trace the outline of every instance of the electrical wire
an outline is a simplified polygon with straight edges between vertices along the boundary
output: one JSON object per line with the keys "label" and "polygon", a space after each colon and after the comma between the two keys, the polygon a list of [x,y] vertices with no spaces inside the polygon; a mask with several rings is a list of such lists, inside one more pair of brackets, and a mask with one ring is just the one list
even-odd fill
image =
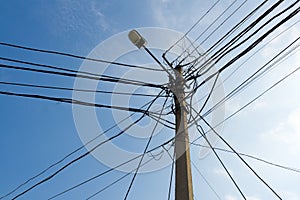
{"label": "electrical wire", "polygon": [[[129,119],[136,113],[132,113],[127,117],[118,122],[118,124],[115,124],[87,142],[62,158],[37,174],[28,179],[24,182],[16,187],[12,190],[3,196],[0,196],[0,199],[2,199],[8,196],[16,191],[20,188],[28,183],[33,180],[42,175],[51,169],[55,166],[61,163],[69,157],[87,146],[103,135],[114,129],[116,127],[128,119]],[[152,103],[155,99],[151,101],[150,101],[142,106],[141,109]],[[159,94],[160,96],[161,94],[162,90]]]}
{"label": "electrical wire", "polygon": [[[143,119],[146,115],[145,112],[144,114],[128,126],[119,132],[115,135],[103,141],[92,148],[87,152],[74,159],[63,166],[50,175],[40,181],[32,186],[13,197],[13,199],[17,199],[18,197],[22,196],[30,191],[43,183],[48,181],[50,180],[58,174],[74,163],[77,162],[88,155],[92,152],[94,151],[102,145],[120,136],[128,130],[137,123]],[[150,111],[149,110],[154,102],[153,100],[147,108],[146,111]],[[154,99],[157,100],[158,97]]]}
{"label": "electrical wire", "polygon": [[1,60],[12,62],[19,63],[27,65],[40,67],[44,68],[57,70],[66,72],[70,72],[74,73],[78,75],[89,75],[86,77],[94,76],[92,77],[103,78],[109,78],[119,80],[129,81],[141,83],[145,83],[144,82],[135,80],[127,79],[113,76],[105,75],[104,74],[100,75],[99,74],[85,71],[75,70],[62,67],[55,66],[53,65],[49,65],[38,63],[32,62],[16,59],[9,58],[5,57],[0,57],[0,61]]}
{"label": "electrical wire", "polygon": [[[134,157],[127,161],[113,167],[101,173],[86,180],[65,190],[54,196],[50,197],[50,199],[52,199],[62,195],[83,185],[106,174],[114,170],[115,169],[125,165],[141,157],[143,155],[141,154]],[[88,199],[93,197],[99,194],[110,187],[126,177],[132,173],[131,171],[112,183],[106,186],[93,195],[89,197],[88,198]],[[165,148],[163,147],[175,138],[171,138],[173,139],[167,141],[160,145],[155,147],[150,150],[147,151],[146,154],[151,153],[151,152],[156,150],[159,148]],[[153,158],[149,160],[142,164],[143,166],[149,162],[153,160]],[[135,168],[133,171],[136,170]]]}
{"label": "electrical wire", "polygon": [[229,147],[246,166],[246,167],[250,169],[250,170],[266,187],[270,189],[270,190],[278,199],[282,200],[282,199],[272,187],[265,181],[261,177],[240,155],[237,152],[220,134],[204,119],[201,115],[199,115],[201,119],[215,134],[219,138]]}
{"label": "electrical wire", "polygon": [[250,39],[266,26],[281,15],[285,13],[295,6],[300,1],[296,1],[287,8],[277,14],[272,17],[262,25],[250,35],[242,41],[240,42],[236,45],[229,49],[225,52],[224,53],[222,56],[215,60],[213,61],[216,63],[220,62],[218,61],[220,60],[229,53],[235,49],[243,44]]}
{"label": "electrical wire", "polygon": [[[219,74],[217,74],[212,86],[208,95],[206,98],[206,99],[199,111],[199,113],[203,113],[202,112],[209,100],[211,96],[216,85],[217,81],[219,77]],[[190,107],[190,112],[192,113],[192,109],[193,111],[192,107],[193,105],[192,101],[194,93],[193,93],[190,98],[191,99],[189,107]],[[188,122],[192,121],[192,119],[191,121],[192,115],[193,114],[191,114]]]}
{"label": "electrical wire", "polygon": [[[216,86],[216,88],[218,88],[222,86],[229,78],[233,76],[233,74],[237,72],[241,67],[245,66],[246,63],[255,55],[265,47],[280,36],[286,32],[300,22],[300,20],[298,20],[282,31],[270,40],[267,42],[252,54],[244,61],[240,64],[224,79],[222,79],[222,83]],[[197,103],[204,99],[209,94],[205,94],[207,95],[203,95],[197,102],[194,103]],[[206,112],[203,116],[205,117],[208,113]]]}
{"label": "electrical wire", "polygon": [[[205,113],[206,116],[214,110],[217,109],[220,105],[225,103],[225,102],[244,89],[260,77],[261,77],[273,67],[275,66],[285,59],[289,54],[296,50],[299,46],[299,45],[295,47],[281,57],[278,57],[282,54],[289,48],[297,42],[300,38],[300,37],[298,37],[286,47],[277,54],[265,64],[257,70],[250,76],[246,79],[234,89],[223,98]],[[270,65],[270,66],[267,65],[271,64]]]}
{"label": "electrical wire", "polygon": [[[300,67],[298,68],[294,71],[290,73],[290,74],[280,81],[280,82],[285,79],[289,76],[296,72],[296,70],[299,70],[300,68]],[[166,141],[163,145],[164,145],[172,141],[173,140],[175,139],[173,138],[169,139],[171,140]],[[273,88],[275,85],[272,86],[272,87]],[[215,125],[214,129],[216,127]],[[279,82],[276,84],[277,85]],[[265,92],[267,92],[266,90]],[[262,93],[262,95],[263,95],[263,94]],[[252,102],[253,102],[253,101],[252,100]],[[176,138],[176,137],[175,136],[175,138]]]}
{"label": "electrical wire", "polygon": [[291,19],[297,15],[300,11],[300,7],[297,8],[297,9],[292,12],[286,17],[280,21],[280,22],[275,25],[260,37],[253,43],[244,50],[231,60],[218,71],[221,72],[231,65],[232,64],[242,57],[250,51],[266,38],[267,36],[273,32],[282,25],[284,24]]}
{"label": "electrical wire", "polygon": [[300,22],[300,20],[297,21],[292,24],[287,28],[282,31],[270,40],[263,45],[258,49],[250,56],[244,61],[235,69],[223,80],[223,83],[227,81],[231,76],[246,63],[255,55],[265,47],[280,36],[287,31],[293,27]]}
{"label": "electrical wire", "polygon": [[[67,98],[53,97],[41,95],[34,94],[30,94],[18,93],[9,92],[1,91],[0,89],[0,95],[15,96],[27,98],[40,99],[46,100],[59,102],[72,104],[74,105],[75,104],[85,106],[100,108],[104,108],[113,109],[119,110],[132,112],[136,112],[144,114],[157,121],[161,124],[171,129],[173,129],[175,128],[159,121],[155,115],[158,114],[152,111],[149,111],[136,108],[126,107],[116,106],[92,103],[78,100]],[[169,121],[164,119],[162,120],[172,125],[173,124]]]}
{"label": "electrical wire", "polygon": [[195,48],[198,48],[210,38],[217,30],[225,24],[225,21],[226,23],[228,19],[229,20],[240,8],[241,10],[242,5],[243,7],[247,1],[248,0],[246,0],[236,8],[224,21],[223,19],[223,22],[216,27],[206,38],[202,40],[198,46]]}
{"label": "electrical wire", "polygon": [[[217,136],[231,149],[243,162],[261,181],[280,199],[282,198],[265,182],[250,166],[245,160],[241,158],[241,157],[228,143],[225,139],[216,132],[214,128],[218,126],[220,123],[213,127],[199,114],[200,118],[204,121]],[[287,78],[293,74],[300,69],[300,67],[299,67],[281,79],[266,90],[262,93],[240,109],[225,119],[224,121],[230,118],[234,115],[239,112],[246,107],[252,103],[263,95],[270,90]],[[200,138],[198,138],[192,142],[195,143],[193,142],[197,140]],[[202,135],[202,137],[205,137],[205,135]],[[196,123],[196,118],[195,121]]]}
{"label": "electrical wire", "polygon": [[149,87],[158,88],[163,88],[167,89],[162,85],[153,84],[149,83],[146,83],[138,81],[128,80],[120,78],[113,77],[104,75],[101,76],[103,77],[98,77],[85,75],[72,73],[62,72],[45,70],[23,67],[12,65],[0,64],[0,68],[4,68],[17,70],[34,72],[39,73],[56,75],[69,77],[80,78],[88,79],[98,81],[103,81],[115,83],[127,84],[132,85]]}
{"label": "electrical wire", "polygon": [[194,167],[198,173],[205,182],[213,192],[217,198],[217,199],[221,200],[220,196],[218,194],[214,188],[212,186],[201,172],[200,170],[194,162],[192,159],[191,162]]}
{"label": "electrical wire", "polygon": [[[245,105],[237,111],[225,119],[222,123],[226,120],[226,121],[245,108],[251,104],[266,93],[283,81],[292,75],[299,70],[300,70],[300,67],[299,67],[281,79],[266,90],[258,96]],[[175,137],[170,139],[161,145],[165,145],[172,141],[177,137],[175,135]],[[191,143],[191,144],[195,145],[195,143],[194,142],[200,138],[198,138]],[[297,171],[297,170],[290,168],[292,169],[287,168],[287,169],[298,172]],[[216,128],[216,127],[221,124],[217,124],[217,125],[213,127]],[[221,149],[215,148],[216,150],[220,150]],[[276,165],[278,165],[273,163],[275,167]],[[281,167],[284,168],[286,167]],[[156,147],[155,149],[157,149]],[[153,148],[152,150],[154,150]],[[242,153],[241,155],[243,155]],[[268,162],[267,160],[266,162]]]}
{"label": "electrical wire", "polygon": [[[115,169],[125,165],[143,156],[144,154],[141,154],[140,154],[129,160],[120,164],[105,171],[84,181],[65,190],[51,197],[50,199],[53,199],[64,194],[81,186],[87,183],[104,175],[114,170]],[[135,169],[121,177],[117,180],[106,186],[91,196],[86,199],[90,199],[95,196],[99,194],[110,187],[126,177],[136,170],[137,168]],[[175,138],[172,138],[172,139],[152,149],[147,151],[145,154],[153,152],[154,151],[159,148],[165,148],[164,146],[169,143],[171,143],[169,142]],[[140,166],[143,166],[154,159],[155,158],[151,158],[151,159],[147,161],[143,164]],[[168,153],[167,149],[166,152]]]}
{"label": "electrical wire", "polygon": [[[126,200],[129,194],[133,184],[138,172],[144,157],[145,153],[146,153],[151,142],[153,136],[157,127],[158,123],[159,120],[158,120],[155,125],[152,131],[148,141],[145,147],[137,168],[136,171],[135,171],[133,176],[126,193],[124,199],[125,200]],[[160,112],[160,116],[159,116],[161,119],[161,115],[163,111],[165,106],[168,99],[169,98],[166,98],[163,104],[162,108]]]}
{"label": "electrical wire", "polygon": [[[257,96],[247,103],[233,113],[217,124],[213,127],[214,129],[221,125],[222,124],[226,121],[230,119],[237,114],[246,108],[260,98],[267,93],[276,86],[278,85],[285,80],[295,73],[299,70],[300,70],[300,67],[297,68],[285,76],[265,90]],[[202,138],[202,136],[197,138],[191,142],[193,143]],[[210,131],[206,131],[205,134],[206,134]],[[195,116],[198,117],[198,116],[199,115]],[[198,120],[200,120],[199,118]]]}
{"label": "electrical wire", "polygon": [[[258,12],[258,10],[262,8],[264,4],[265,4],[269,1],[267,0],[266,0],[259,5],[246,16],[239,22],[233,27],[216,42],[206,51],[208,53],[206,53],[207,55],[213,51],[224,41],[237,30],[241,26],[257,12]],[[224,48],[230,44],[230,42],[226,44],[220,49]],[[195,59],[197,60],[190,62],[193,63],[198,60],[199,60],[199,58]],[[188,63],[184,65],[183,66],[190,64]],[[189,74],[196,72],[194,71]],[[218,53],[217,51],[215,54]]]}
{"label": "electrical wire", "polygon": [[[193,44],[192,44],[194,48],[194,49],[191,53],[191,54],[195,52],[195,51],[199,51],[197,49],[201,47],[201,45],[205,43],[214,33],[222,27],[225,23],[226,22],[240,9],[241,9],[242,5],[243,7],[247,1],[248,0],[246,0],[241,4],[220,24],[204,39],[203,39],[195,48]],[[223,41],[227,38],[232,34],[233,34],[234,31],[238,29],[236,29],[231,32],[231,33],[226,36]],[[222,41],[218,42],[220,43],[213,45],[215,46],[214,49],[222,43]],[[186,58],[182,59],[182,62],[186,59],[189,57],[184,57]],[[211,51],[207,51],[206,54],[208,55],[210,52]],[[199,59],[195,59],[194,62],[195,62],[200,59],[198,58]],[[193,63],[193,61],[191,62],[189,64]],[[190,69],[186,70],[189,71],[190,71]],[[243,24],[245,22],[244,20]],[[199,64],[199,61],[198,63]]]}
{"label": "electrical wire", "polygon": [[217,0],[205,13],[205,14],[200,17],[197,21],[198,22],[194,23],[192,27],[177,41],[171,46],[170,45],[169,49],[167,49],[163,55],[164,58],[164,55],[168,52],[176,45],[191,32],[204,18],[207,14],[209,14],[212,10],[220,1],[221,0]]}
{"label": "electrical wire", "polygon": [[[247,33],[252,29],[261,21],[265,18],[280,5],[283,1],[279,1],[273,5],[266,11],[261,15],[254,21],[244,29],[237,35],[232,39],[225,45],[216,52],[206,61],[205,62],[202,66],[206,66],[210,63],[213,62],[214,64],[218,62],[226,55],[234,49],[228,50],[230,47],[240,39]],[[198,77],[199,77],[206,73],[207,71],[211,69],[212,66],[211,66],[203,72],[195,76]],[[192,74],[196,72],[196,70],[195,69],[194,71],[189,74]],[[202,70],[202,67],[200,67],[200,70]],[[211,49],[207,50],[210,51],[210,50]]]}
{"label": "electrical wire", "polygon": [[[131,159],[117,166],[103,172],[84,181],[63,191],[48,198],[48,200],[54,199],[60,196],[77,188],[85,184],[110,172],[111,172],[117,168],[125,165],[139,158],[137,157],[133,158],[135,159]],[[117,183],[131,174],[136,169],[134,169],[128,173],[126,173],[122,176],[116,180],[112,182],[87,198],[86,199],[86,200],[90,199],[99,194],[107,189],[111,187]],[[154,159],[150,159],[141,165],[143,166],[153,160]]]}
{"label": "electrical wire", "polygon": [[[136,169],[132,170],[131,172],[127,173],[115,181],[105,187],[93,194],[87,198],[85,199],[88,200],[94,197],[102,192],[115,184],[128,176],[136,170]],[[153,160],[153,158],[149,160],[142,164],[140,165],[142,166],[146,165],[148,163]]]}
{"label": "electrical wire", "polygon": [[[250,155],[245,153],[237,152],[239,155],[253,159],[267,164],[273,166],[284,169],[290,171],[298,173],[300,173],[300,169],[293,168],[286,166],[282,165],[269,161],[268,161],[265,159],[260,158],[255,156]],[[233,151],[226,149],[215,147],[213,147],[215,150],[230,153],[234,153]],[[190,144],[192,145],[201,147],[210,149],[210,147],[205,145],[203,145],[196,143],[191,142]]]}
{"label": "electrical wire", "polygon": [[220,74],[217,74],[212,86],[212,87],[204,103],[200,109],[199,113],[200,112],[201,113],[205,107],[209,100],[212,94],[217,82],[219,75]]}
{"label": "electrical wire", "polygon": [[[273,88],[274,85],[271,86],[271,87],[266,90],[254,99],[247,104],[245,105],[240,109],[231,115],[226,118],[226,119],[221,122],[220,122],[216,125],[213,127],[215,128],[217,127],[232,117],[239,112],[245,108],[260,97],[272,88]],[[213,112],[213,109],[210,109],[210,110],[203,114],[203,117],[207,116],[212,110]],[[202,137],[199,137],[195,140],[193,141],[196,141]],[[284,79],[287,78],[286,76]],[[208,133],[207,131],[205,134]],[[281,79],[280,83],[282,81]],[[293,71],[292,73],[294,73]],[[199,116],[199,113],[198,114]]]}
{"label": "electrical wire", "polygon": [[[163,118],[159,120],[159,117],[155,115],[150,114],[152,115],[148,116],[157,121],[158,121],[163,125],[168,128],[174,130],[175,128],[175,123],[169,120],[165,119],[163,119]],[[161,121],[160,120],[165,122],[163,123],[164,122],[160,122]]]}
{"label": "electrical wire", "polygon": [[86,102],[69,98],[52,97],[48,96],[32,94],[17,93],[2,91],[0,91],[1,96],[2,95],[13,96],[23,97],[27,98],[40,99],[52,101],[65,103],[74,104],[80,105],[93,107],[100,108],[104,108],[120,110],[134,112],[142,113],[149,116],[151,114],[156,114],[149,111],[136,108],[116,106],[110,105],[101,104]]}
{"label": "electrical wire", "polygon": [[[235,186],[238,191],[243,198],[245,200],[246,200],[246,198],[241,189],[230,173],[229,171],[220,157],[217,152],[213,149],[212,145],[204,133],[204,130],[202,128],[197,122],[195,118],[196,117],[193,117],[198,131],[205,140],[209,146],[212,150],[217,159],[220,163],[224,169],[226,173],[229,177],[232,182]],[[200,119],[204,120],[203,119],[203,118]],[[201,115],[199,116],[201,117]]]}
{"label": "electrical wire", "polygon": [[[111,92],[112,91],[98,90],[84,89],[80,89],[64,87],[53,86],[45,85],[39,85],[22,83],[10,82],[6,82],[0,81],[0,84],[5,85],[18,86],[32,88],[38,88],[55,90],[68,91],[76,91],[90,93],[100,93],[105,94],[120,95],[133,96],[150,97],[154,97],[158,95],[152,94],[135,93],[123,92],[119,92],[115,91]],[[167,97],[167,95],[162,95],[159,97]]]}
{"label": "electrical wire", "polygon": [[[294,73],[296,71],[291,72]],[[299,69],[298,67],[297,70]],[[291,75],[291,74],[290,73],[290,75]],[[285,78],[286,78],[286,77],[285,76]]]}
{"label": "electrical wire", "polygon": [[173,152],[173,156],[171,156],[168,152],[170,159],[171,157],[172,163],[170,173],[170,177],[168,191],[168,200],[172,199],[171,198],[171,192],[173,177],[174,172],[175,160],[174,161],[175,155],[175,149]]}
{"label": "electrical wire", "polygon": [[48,50],[35,48],[18,45],[9,43],[1,42],[0,41],[0,45],[4,46],[9,47],[20,49],[37,52],[51,54],[63,56],[85,60],[96,62],[104,63],[109,64],[121,66],[123,67],[136,68],[147,70],[156,71],[163,71],[161,70],[155,69],[142,66],[127,64],[125,63],[115,62],[99,59],[81,56],[68,53],[61,52]]}
{"label": "electrical wire", "polygon": [[[237,1],[238,0],[234,0],[224,11],[223,9],[223,12],[216,17],[213,22],[211,22],[209,26],[207,26],[205,30],[203,30],[199,36],[195,39],[194,40],[186,49],[185,51],[183,51],[180,55],[179,54],[175,60],[178,60],[188,49],[202,37],[216,22],[231,8]],[[191,54],[188,54],[187,56],[182,59],[179,63],[179,65],[183,63],[182,62]],[[192,53],[198,48],[196,48],[190,53]],[[244,3],[246,2],[245,0]]]}
{"label": "electrical wire", "polygon": [[[249,52],[261,42],[270,34],[274,31],[279,27],[294,17],[300,10],[300,8],[297,9],[291,13],[286,17],[270,29],[264,34],[256,40],[244,50],[228,62],[216,72],[215,73],[211,75],[199,84],[195,89],[196,90],[204,84],[216,74],[218,73],[222,73],[222,71],[223,71]],[[199,75],[195,75],[197,76],[192,77],[192,79],[195,79],[201,76]]]}

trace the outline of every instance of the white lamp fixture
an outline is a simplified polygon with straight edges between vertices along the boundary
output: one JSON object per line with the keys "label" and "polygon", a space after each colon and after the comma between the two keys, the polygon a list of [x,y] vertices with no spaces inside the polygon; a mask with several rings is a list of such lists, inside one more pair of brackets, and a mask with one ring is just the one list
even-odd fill
{"label": "white lamp fixture", "polygon": [[140,49],[140,48],[145,46],[147,42],[137,31],[133,29],[133,30],[130,31],[128,35],[128,37],[132,43]]}

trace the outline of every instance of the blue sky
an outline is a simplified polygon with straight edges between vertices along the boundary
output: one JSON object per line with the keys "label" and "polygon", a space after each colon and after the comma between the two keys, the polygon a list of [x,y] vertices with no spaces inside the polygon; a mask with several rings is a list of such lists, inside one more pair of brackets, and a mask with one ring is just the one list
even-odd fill
{"label": "blue sky", "polygon": [[[146,27],[157,27],[168,28],[183,32],[189,29],[206,10],[212,5],[211,1],[156,0],[130,1],[73,1],[69,0],[43,1],[14,1],[2,2],[0,8],[1,42],[9,43],[82,55],[88,55],[95,47],[115,34],[135,28]],[[0,119],[1,123],[0,142],[1,151],[0,178],[0,192],[1,196],[61,158],[82,145],[73,117],[72,106],[68,104],[0,95]],[[250,154],[276,163],[294,168],[300,168],[298,156],[300,152],[300,134],[299,71],[225,123],[221,134],[237,151]],[[88,156],[81,161],[73,165],[48,182],[43,184],[19,199],[45,199],[88,178],[100,173],[109,168],[92,156]],[[273,40],[224,83],[224,89],[227,93],[291,42],[299,36],[300,25],[296,24],[281,36]],[[296,53],[249,87],[226,103],[226,116],[230,115],[281,78],[299,66],[300,54]],[[234,186],[212,153],[204,158],[199,158],[199,147],[192,146],[192,159],[219,196],[225,200],[238,200],[242,199]],[[249,163],[285,200],[300,200],[299,186],[300,174],[271,166],[245,157]],[[219,153],[249,200],[277,199],[233,154]],[[170,167],[160,170],[138,175],[128,199],[167,199]],[[82,60],[21,50],[0,46],[0,56],[60,66],[78,70],[82,64]],[[0,69],[0,81],[15,82],[73,87],[74,79],[16,71],[7,69]],[[85,199],[125,173],[114,171],[56,199]],[[210,45],[243,16],[262,1],[249,1],[214,35],[201,46],[206,50]],[[194,194],[196,200],[211,200],[218,199],[216,195],[209,187],[193,167]],[[123,199],[131,179],[129,176],[99,195],[94,199]],[[196,38],[233,0],[225,0],[218,4],[214,11],[199,24],[190,34],[190,38]],[[49,91],[0,85],[0,90],[24,93],[35,93],[52,96],[61,96],[72,97],[72,92]],[[129,54],[118,60],[134,64],[153,61],[142,51]],[[115,143],[128,150],[142,151],[145,140],[138,140],[137,146],[129,146],[128,137]],[[111,111],[99,111],[98,117],[102,119],[101,126],[108,127],[113,124]],[[265,43],[298,20],[298,15],[295,19],[286,24],[264,41]],[[233,70],[244,62],[246,58],[239,61],[219,77],[224,80]],[[217,67],[221,67],[234,54],[229,54]],[[117,69],[110,72],[115,75],[124,71]],[[216,145],[225,148],[220,140]],[[141,104],[136,99],[131,105]],[[100,89],[111,90],[108,85]],[[285,2],[280,9],[285,7],[289,2]],[[198,92],[207,92],[207,87]],[[160,51],[154,51],[158,57]],[[109,98],[100,100],[109,102]]]}

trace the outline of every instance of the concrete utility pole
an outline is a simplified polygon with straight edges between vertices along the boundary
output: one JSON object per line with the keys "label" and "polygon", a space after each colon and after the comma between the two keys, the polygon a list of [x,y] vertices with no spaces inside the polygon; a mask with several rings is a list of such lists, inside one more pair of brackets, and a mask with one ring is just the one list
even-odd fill
{"label": "concrete utility pole", "polygon": [[170,79],[170,83],[172,90],[174,94],[176,126],[175,149],[176,160],[175,171],[175,200],[193,200],[193,190],[191,169],[190,154],[189,141],[187,121],[187,114],[186,109],[184,87],[185,89],[185,82],[182,73],[182,67],[178,66],[174,68],[175,78],[150,51],[150,50],[146,48],[146,41],[135,29],[129,32],[128,36],[132,43],[139,48],[144,48],[147,52],[168,74]]}
{"label": "concrete utility pole", "polygon": [[175,147],[176,162],[175,169],[175,200],[193,200],[193,190],[191,168],[190,153],[189,144],[189,140],[187,122],[187,116],[185,100],[185,95],[184,90],[185,82],[182,73],[182,68],[178,66],[175,70],[176,74],[174,87],[175,89],[174,93],[175,93],[174,97],[175,105],[176,130]]}

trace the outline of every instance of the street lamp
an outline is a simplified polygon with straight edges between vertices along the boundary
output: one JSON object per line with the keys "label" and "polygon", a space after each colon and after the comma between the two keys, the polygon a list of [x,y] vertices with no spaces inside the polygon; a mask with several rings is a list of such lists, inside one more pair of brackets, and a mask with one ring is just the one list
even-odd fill
{"label": "street lamp", "polygon": [[145,47],[145,44],[148,42],[135,30],[131,30],[128,35],[129,38],[132,43],[140,49],[141,47]]}

